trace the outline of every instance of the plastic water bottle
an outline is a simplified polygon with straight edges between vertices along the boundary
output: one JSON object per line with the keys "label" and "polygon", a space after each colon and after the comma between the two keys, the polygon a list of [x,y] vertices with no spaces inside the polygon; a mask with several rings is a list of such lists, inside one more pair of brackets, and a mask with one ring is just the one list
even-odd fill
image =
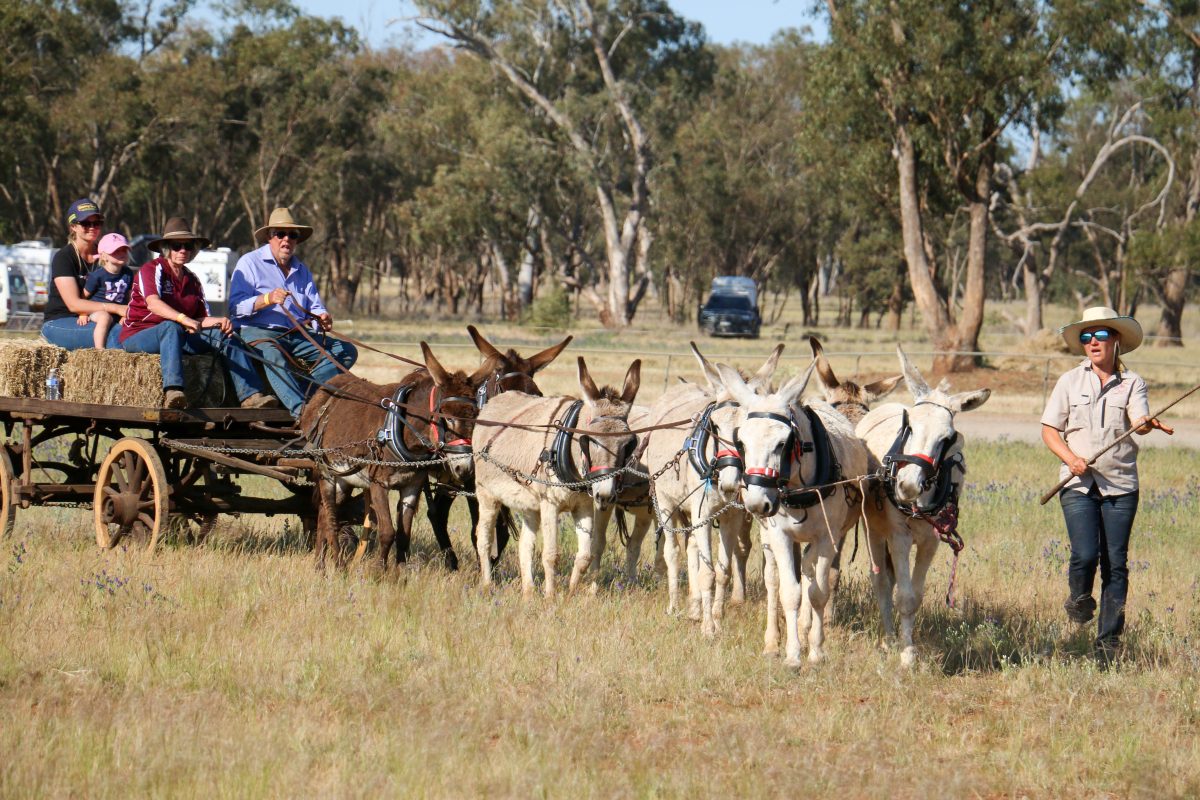
{"label": "plastic water bottle", "polygon": [[57,369],[52,367],[46,380],[46,399],[53,400],[62,400],[62,380],[58,374]]}

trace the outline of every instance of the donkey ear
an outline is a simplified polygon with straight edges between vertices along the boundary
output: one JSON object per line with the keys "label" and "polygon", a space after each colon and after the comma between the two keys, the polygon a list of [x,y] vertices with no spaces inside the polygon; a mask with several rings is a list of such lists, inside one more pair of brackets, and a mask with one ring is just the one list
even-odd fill
{"label": "donkey ear", "polygon": [[749,382],[750,388],[756,392],[764,392],[769,391],[770,382],[777,368],[782,353],[785,346],[784,343],[779,343],[774,349],[771,354]]}
{"label": "donkey ear", "polygon": [[721,382],[727,392],[742,406],[749,406],[756,396],[753,390],[749,387],[736,370],[726,364],[716,364],[720,376]]}
{"label": "donkey ear", "polygon": [[949,393],[951,386],[950,381],[948,377],[943,377],[939,382],[934,390],[944,393]]}
{"label": "donkey ear", "polygon": [[583,357],[581,355],[577,360],[578,378],[579,386],[585,400],[591,405],[594,405],[596,401],[600,396],[600,391],[591,377]]}
{"label": "donkey ear", "polygon": [[641,359],[635,359],[631,364],[626,375],[620,400],[627,404],[632,404],[640,387],[640,377]]}
{"label": "donkey ear", "polygon": [[714,365],[705,358],[700,352],[695,342],[691,341],[689,344],[693,353],[701,368],[709,388],[710,392],[717,390],[721,384],[721,379],[720,374]]}
{"label": "donkey ear", "polygon": [[959,393],[951,396],[950,399],[951,409],[956,412],[961,411],[970,411],[982,405],[990,397],[991,389],[981,389],[973,391]]}
{"label": "donkey ear", "polygon": [[910,392],[918,402],[930,393],[930,389],[918,370],[911,362],[899,344],[896,345],[904,379]]}
{"label": "donkey ear", "polygon": [[897,375],[892,377],[879,380],[863,387],[864,398],[867,403],[872,402],[885,396],[895,389],[896,387],[903,379],[903,375]]}
{"label": "donkey ear", "polygon": [[534,355],[528,359],[531,369],[531,375],[554,361],[572,340],[574,337],[569,335],[561,342]]}
{"label": "donkey ear", "polygon": [[823,348],[819,340],[814,336],[810,336],[809,341],[813,354],[819,379],[826,389],[835,389],[840,386],[840,382],[836,377],[823,352]]}
{"label": "donkey ear", "polygon": [[791,378],[780,389],[776,394],[788,405],[798,404],[810,380],[817,363],[815,358],[802,375]]}
{"label": "donkey ear", "polygon": [[450,376],[444,368],[438,361],[433,354],[429,346],[426,342],[421,342],[420,345],[426,367],[437,386],[446,386],[450,381]]}
{"label": "donkey ear", "polygon": [[482,335],[474,325],[468,325],[467,329],[471,338],[478,350],[485,359],[503,359],[503,355],[489,342]]}

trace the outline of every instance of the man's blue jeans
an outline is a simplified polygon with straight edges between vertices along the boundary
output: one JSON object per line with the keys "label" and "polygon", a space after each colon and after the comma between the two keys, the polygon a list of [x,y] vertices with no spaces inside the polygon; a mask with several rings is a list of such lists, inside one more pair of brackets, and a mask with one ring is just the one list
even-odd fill
{"label": "man's blue jeans", "polygon": [[1068,579],[1071,596],[1067,603],[1086,613],[1096,606],[1092,594],[1096,569],[1100,567],[1101,583],[1097,644],[1103,646],[1115,645],[1123,631],[1128,583],[1127,555],[1129,539],[1139,500],[1139,492],[1104,497],[1093,487],[1089,493],[1067,490],[1059,493],[1071,546]]}
{"label": "man's blue jeans", "polygon": [[226,336],[216,328],[203,329],[194,334],[189,334],[176,322],[166,321],[128,337],[122,344],[124,351],[138,353],[158,353],[160,358],[164,389],[184,389],[182,356],[218,352],[222,355],[231,375],[238,402],[264,390],[251,358],[242,343],[232,336]]}
{"label": "man's blue jeans", "polygon": [[[90,321],[85,325],[79,325],[77,316],[70,316],[47,321],[43,325],[41,331],[44,338],[52,344],[68,350],[87,349],[95,347],[93,337],[96,323]],[[111,326],[106,342],[106,347],[113,349],[121,348],[118,338],[122,326],[118,323]]]}
{"label": "man's blue jeans", "polygon": [[[294,417],[298,416],[305,401],[319,386],[339,374],[340,370],[297,330],[283,331],[245,325],[240,328],[242,339],[253,346],[265,361],[267,378],[281,403]],[[357,360],[358,350],[351,344],[322,332],[309,333],[335,360],[348,370]],[[297,374],[297,370],[288,360],[289,355],[292,359],[314,364],[309,377]]]}

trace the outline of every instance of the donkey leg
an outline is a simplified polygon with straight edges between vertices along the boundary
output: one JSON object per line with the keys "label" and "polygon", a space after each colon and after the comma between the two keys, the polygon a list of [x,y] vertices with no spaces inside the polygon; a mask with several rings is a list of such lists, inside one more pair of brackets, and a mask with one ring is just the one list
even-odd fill
{"label": "donkey leg", "polygon": [[[737,546],[734,552],[733,590],[729,602],[733,605],[740,605],[745,603],[746,598],[747,582],[746,577],[748,560],[752,548],[751,529],[751,518],[742,512],[734,511],[728,516],[734,525],[737,532]],[[722,528],[727,523],[722,522]]]}
{"label": "donkey leg", "polygon": [[558,508],[548,503],[542,503],[539,510],[542,539],[542,561],[544,573],[544,594],[547,599],[551,599],[555,596],[556,588],[558,549]]}
{"label": "donkey leg", "polygon": [[895,640],[894,609],[893,595],[894,587],[894,578],[889,551],[888,539],[886,535],[870,535],[866,538],[871,562],[871,580],[880,614],[880,619],[884,634],[885,646]]}
{"label": "donkey leg", "polygon": [[334,554],[336,559],[336,533],[337,529],[336,508],[336,489],[331,481],[321,478],[318,482],[318,487],[314,497],[317,507],[316,539],[315,543],[316,569],[320,572],[325,571],[325,560],[330,548],[334,548]]}
{"label": "donkey leg", "polygon": [[522,584],[522,594],[526,599],[533,595],[535,587],[533,573],[533,558],[537,535],[541,522],[539,512],[523,512],[519,515],[521,520],[521,530],[519,542],[519,556]]}
{"label": "donkey leg", "polygon": [[770,542],[767,538],[765,529],[760,528],[760,534],[763,539],[763,555],[764,559],[763,576],[766,593],[766,623],[764,633],[764,646],[763,655],[774,656],[779,653],[779,586],[778,569]]}
{"label": "donkey leg", "polygon": [[[374,512],[378,529],[377,537],[378,547],[378,556],[375,564],[381,572],[386,572],[390,551],[396,539],[396,533],[389,505],[389,494],[388,487],[373,481],[368,491],[369,503]],[[402,559],[398,552],[398,562]]]}
{"label": "donkey leg", "polygon": [[715,636],[719,628],[713,612],[715,571],[714,569],[711,543],[712,537],[711,522],[692,532],[697,561],[696,576],[697,591],[700,599],[700,607],[701,634],[707,638]]}
{"label": "donkey leg", "polygon": [[[688,620],[698,621],[702,619],[702,597],[699,573],[700,569],[700,563],[699,544],[697,538],[697,531],[691,531],[685,535],[687,542],[686,548],[689,595]],[[685,527],[690,523],[686,520],[679,520],[678,527]]]}
{"label": "donkey leg", "polygon": [[630,586],[634,585],[637,578],[637,571],[645,536],[650,527],[651,516],[643,510],[633,513],[634,523],[630,530],[626,547],[624,571],[626,582]]}
{"label": "donkey leg", "polygon": [[[426,515],[448,570],[455,571],[459,568],[458,560],[453,548],[448,529],[448,520],[454,496],[440,490],[434,492],[427,502]],[[476,502],[472,517],[473,524],[477,521],[478,511],[478,506]],[[475,499],[469,498],[473,504]]]}
{"label": "donkey leg", "polygon": [[723,514],[719,521],[720,548],[718,554],[716,576],[716,582],[713,601],[713,616],[717,621],[722,620],[726,603],[730,602],[727,596],[736,558],[735,552],[738,546],[737,537],[739,532],[736,522],[732,521],[732,514]]}
{"label": "donkey leg", "polygon": [[671,513],[664,512],[658,520],[658,524],[662,528],[663,556],[667,575],[668,597],[668,615],[673,615],[679,612],[679,588],[680,556],[677,535],[669,531],[673,521]]}
{"label": "donkey leg", "polygon": [[607,524],[611,512],[594,512],[592,508],[575,509],[571,512],[574,520],[577,543],[577,550],[568,586],[568,596],[573,595],[585,573],[589,571],[595,557],[593,542],[595,535],[594,528],[599,526],[599,517],[603,517],[603,523]]}
{"label": "donkey leg", "polygon": [[606,539],[608,526],[613,513],[613,507],[595,511],[593,518],[591,544],[591,559],[588,571],[590,582],[587,590],[593,595],[598,594],[600,573],[603,555],[606,548]]}
{"label": "donkey leg", "polygon": [[892,565],[895,571],[895,584],[896,604],[900,619],[900,631],[901,663],[906,666],[914,665],[916,658],[916,651],[912,637],[919,600],[914,591],[910,563],[913,538],[908,529],[893,533],[889,540],[889,549],[891,553]]}
{"label": "donkey leg", "polygon": [[776,563],[776,572],[779,583],[779,598],[783,608],[786,637],[785,654],[785,663],[789,666],[798,667],[801,663],[801,647],[798,628],[798,619],[801,602],[801,587],[798,580],[791,539],[776,526],[770,524],[764,532],[764,538],[769,538]]}
{"label": "donkey leg", "polygon": [[[928,570],[936,553],[939,539],[932,535],[918,537],[916,541],[916,552],[911,575],[911,582],[914,601],[913,623],[915,626],[915,616],[923,601]],[[914,646],[912,650],[913,660],[917,656]]]}
{"label": "donkey leg", "polygon": [[492,567],[492,546],[496,519],[500,509],[500,501],[482,489],[477,494],[479,505],[479,518],[474,527],[474,537],[480,568],[480,584],[484,587],[489,587],[493,584]]}
{"label": "donkey leg", "polygon": [[400,490],[400,497],[397,504],[398,518],[399,523],[396,529],[397,564],[406,563],[411,543],[413,524],[425,479],[421,477],[411,485],[402,486]]}
{"label": "donkey leg", "polygon": [[810,608],[808,617],[811,627],[807,632],[808,638],[808,659],[812,664],[824,660],[824,615],[826,604],[831,596],[830,581],[830,568],[835,555],[830,541],[826,538],[817,543],[805,555],[802,565],[805,595],[802,602]]}

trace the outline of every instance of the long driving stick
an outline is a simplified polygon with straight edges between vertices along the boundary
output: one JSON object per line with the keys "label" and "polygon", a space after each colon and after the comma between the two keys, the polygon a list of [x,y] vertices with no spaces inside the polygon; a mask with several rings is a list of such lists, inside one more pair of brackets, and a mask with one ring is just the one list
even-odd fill
{"label": "long driving stick", "polygon": [[[1132,428],[1126,432],[1092,456],[1086,463],[1089,467],[1102,455],[1114,447],[1126,438],[1136,432],[1137,428]],[[1186,398],[1200,389],[1199,383],[1149,417],[1152,419],[1157,418]],[[1076,476],[1070,475],[1062,480],[1049,492],[1041,498],[1040,504],[1044,505],[1052,498],[1069,482]]]}

